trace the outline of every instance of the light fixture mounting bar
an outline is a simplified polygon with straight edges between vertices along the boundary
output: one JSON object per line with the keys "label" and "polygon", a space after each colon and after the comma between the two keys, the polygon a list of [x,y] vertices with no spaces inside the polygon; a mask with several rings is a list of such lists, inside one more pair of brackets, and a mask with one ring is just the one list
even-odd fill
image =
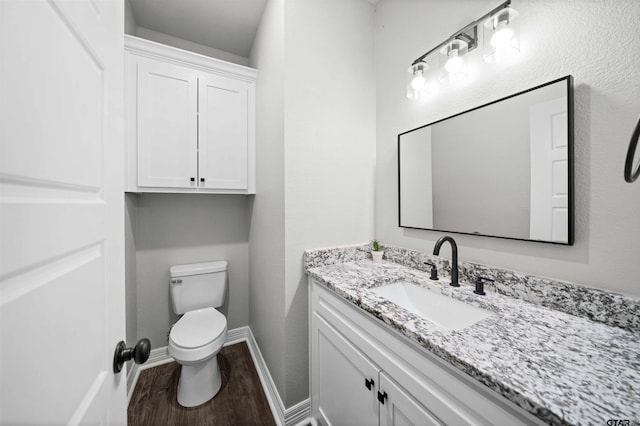
{"label": "light fixture mounting bar", "polygon": [[468,43],[468,52],[476,48],[478,43],[477,28],[478,24],[499,11],[510,6],[512,0],[507,0],[487,13],[456,32],[451,36],[441,43],[413,61],[412,66],[422,61],[431,54],[437,51],[442,47],[453,40],[458,39],[462,40]]}

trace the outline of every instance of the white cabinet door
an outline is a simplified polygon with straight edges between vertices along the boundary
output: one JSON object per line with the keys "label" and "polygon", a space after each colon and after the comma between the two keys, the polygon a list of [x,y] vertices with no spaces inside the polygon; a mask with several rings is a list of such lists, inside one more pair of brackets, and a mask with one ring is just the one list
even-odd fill
{"label": "white cabinet door", "polygon": [[204,188],[227,189],[247,189],[248,175],[248,146],[249,142],[248,95],[249,83],[217,75],[207,74],[199,77],[199,187]]}
{"label": "white cabinet door", "polygon": [[137,58],[137,128],[138,186],[177,188],[197,187],[197,95],[197,72],[188,68],[144,58]]}
{"label": "white cabinet door", "polygon": [[[318,380],[318,414],[322,424],[341,426],[355,425],[359,426],[378,425],[377,381],[379,369],[322,319],[316,315],[314,319],[317,325],[317,333],[313,334],[312,338],[318,340],[312,343],[313,356],[317,358],[316,380]],[[365,380],[373,380],[368,389]]]}
{"label": "white cabinet door", "polygon": [[124,3],[120,1],[40,1],[0,0],[0,241],[0,424],[61,425],[89,425],[126,424],[126,375],[114,375],[112,364],[115,346],[125,335],[123,184],[121,115],[122,107],[123,64],[122,59]]}
{"label": "white cabinet door", "polygon": [[388,376],[382,371],[379,376],[379,392],[385,396],[382,400],[380,406],[380,426],[419,426],[444,425],[435,416],[398,385]]}

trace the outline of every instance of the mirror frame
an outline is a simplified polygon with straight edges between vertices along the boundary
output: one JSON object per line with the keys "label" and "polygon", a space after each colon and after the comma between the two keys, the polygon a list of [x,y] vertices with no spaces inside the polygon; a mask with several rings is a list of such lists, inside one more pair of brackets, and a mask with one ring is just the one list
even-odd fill
{"label": "mirror frame", "polygon": [[[566,76],[513,94],[481,105],[418,127],[398,134],[397,140],[398,182],[397,186],[398,194],[398,227],[406,229],[415,229],[469,235],[495,238],[530,242],[572,246],[575,241],[575,212],[574,181],[574,110],[573,87],[573,79],[571,75]],[[402,226],[401,221],[401,159],[400,150],[401,136],[406,134],[435,124],[509,99],[541,88],[550,85],[566,81],[567,92],[568,162],[568,237],[566,242],[539,240],[475,233],[464,232],[446,229],[411,227],[413,226]]]}

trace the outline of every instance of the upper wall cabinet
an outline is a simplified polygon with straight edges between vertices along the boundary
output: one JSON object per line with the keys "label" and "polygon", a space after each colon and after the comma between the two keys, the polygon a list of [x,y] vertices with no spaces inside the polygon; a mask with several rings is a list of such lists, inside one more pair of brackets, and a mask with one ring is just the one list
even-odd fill
{"label": "upper wall cabinet", "polygon": [[255,70],[130,36],[125,36],[127,75],[126,81],[127,111],[127,175],[126,190],[132,192],[209,193],[255,194]]}

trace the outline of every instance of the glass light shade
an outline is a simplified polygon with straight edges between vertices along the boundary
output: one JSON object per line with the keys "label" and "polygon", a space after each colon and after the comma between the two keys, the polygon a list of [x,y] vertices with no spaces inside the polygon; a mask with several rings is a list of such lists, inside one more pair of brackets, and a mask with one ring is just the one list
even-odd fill
{"label": "glass light shade", "polygon": [[486,21],[484,25],[484,60],[489,63],[501,63],[509,61],[518,55],[520,51],[519,40],[520,36],[518,14],[513,8],[507,7],[497,12]]}
{"label": "glass light shade", "polygon": [[468,51],[468,45],[466,41],[457,39],[454,39],[440,49],[440,69],[439,78],[442,83],[456,83],[464,80],[468,77],[467,66],[467,60],[466,55]]}
{"label": "glass light shade", "polygon": [[410,99],[417,99],[428,94],[428,90],[427,71],[429,67],[423,60],[414,64],[409,67],[407,73],[407,97]]}

